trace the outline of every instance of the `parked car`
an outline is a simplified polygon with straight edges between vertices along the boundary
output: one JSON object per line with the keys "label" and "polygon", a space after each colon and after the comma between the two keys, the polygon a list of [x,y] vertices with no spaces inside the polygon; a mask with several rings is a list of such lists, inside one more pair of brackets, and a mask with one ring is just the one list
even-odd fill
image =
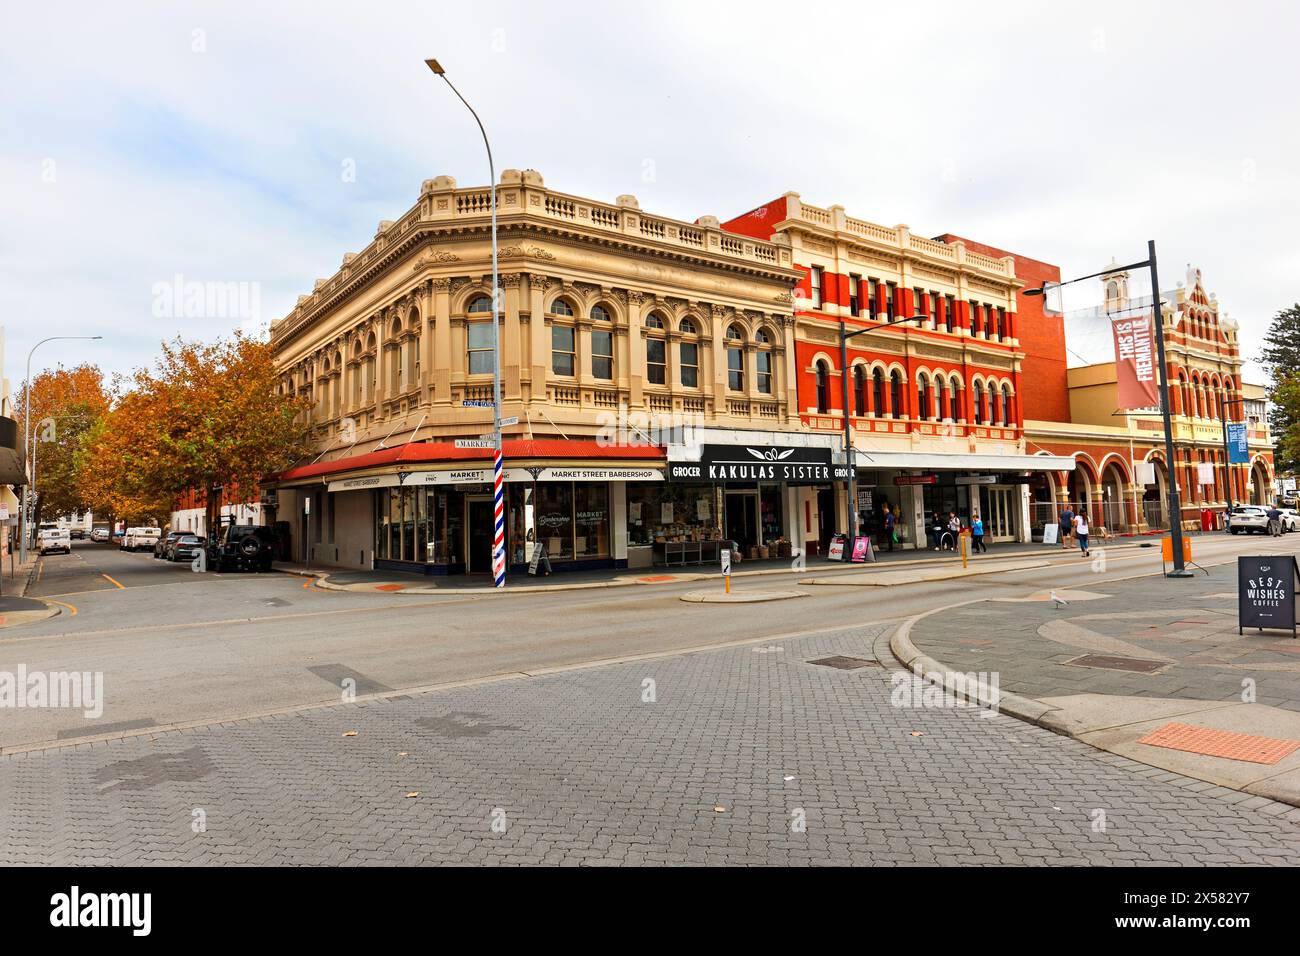
{"label": "parked car", "polygon": [[181,531],[171,531],[165,536],[160,536],[155,544],[153,548],[153,557],[156,559],[166,559],[168,548],[185,533]]}
{"label": "parked car", "polygon": [[1231,534],[1248,533],[1267,533],[1268,527],[1268,520],[1266,510],[1258,506],[1238,506],[1229,517],[1228,528]]}
{"label": "parked car", "polygon": [[70,538],[73,540],[84,540],[86,536],[84,528],[80,527],[74,527],[70,529]]}
{"label": "parked car", "polygon": [[38,551],[41,556],[54,552],[71,553],[71,538],[70,533],[67,529],[53,528],[41,529],[38,535]]}
{"label": "parked car", "polygon": [[1282,514],[1281,523],[1283,532],[1287,532],[1300,531],[1300,511],[1292,507],[1285,507],[1280,509]]}
{"label": "parked car", "polygon": [[275,549],[275,536],[271,529],[263,526],[225,525],[215,543],[208,547],[208,563],[210,568],[219,572],[235,570],[271,571]]}
{"label": "parked car", "polygon": [[94,528],[90,535],[90,540],[94,542],[105,542],[109,540],[110,531],[105,528]]}
{"label": "parked car", "polygon": [[161,529],[154,527],[138,527],[128,529],[123,539],[121,549],[129,551],[145,551],[152,550],[161,535]]}
{"label": "parked car", "polygon": [[166,559],[172,562],[187,560],[192,561],[205,547],[203,539],[197,535],[190,533],[184,533],[171,540],[167,548]]}

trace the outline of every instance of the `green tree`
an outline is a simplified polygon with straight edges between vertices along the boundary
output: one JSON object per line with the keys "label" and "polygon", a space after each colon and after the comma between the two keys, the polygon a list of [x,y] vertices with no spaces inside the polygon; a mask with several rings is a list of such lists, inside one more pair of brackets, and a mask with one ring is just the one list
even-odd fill
{"label": "green tree", "polygon": [[1300,309],[1300,302],[1279,311],[1272,320],[1260,361],[1270,378],[1270,428],[1277,445],[1275,453],[1275,470],[1279,473],[1292,473],[1300,469],[1300,378]]}

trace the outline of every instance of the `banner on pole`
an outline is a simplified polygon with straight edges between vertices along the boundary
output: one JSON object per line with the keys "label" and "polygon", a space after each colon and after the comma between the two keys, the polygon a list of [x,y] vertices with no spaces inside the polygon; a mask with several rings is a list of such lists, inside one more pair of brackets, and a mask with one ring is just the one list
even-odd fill
{"label": "banner on pole", "polygon": [[1153,320],[1150,316],[1119,318],[1112,321],[1117,381],[1117,402],[1119,410],[1147,408],[1159,405],[1159,393],[1156,375]]}
{"label": "banner on pole", "polygon": [[1249,463],[1250,457],[1246,422],[1228,422],[1227,426],[1229,461],[1234,464]]}

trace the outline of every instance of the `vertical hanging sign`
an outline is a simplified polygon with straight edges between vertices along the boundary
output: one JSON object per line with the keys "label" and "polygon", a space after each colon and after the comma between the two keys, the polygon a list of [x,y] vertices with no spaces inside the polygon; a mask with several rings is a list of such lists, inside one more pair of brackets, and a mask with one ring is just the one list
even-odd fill
{"label": "vertical hanging sign", "polygon": [[1153,324],[1150,316],[1116,319],[1112,321],[1116,368],[1118,409],[1150,408],[1159,405],[1159,394],[1156,373]]}

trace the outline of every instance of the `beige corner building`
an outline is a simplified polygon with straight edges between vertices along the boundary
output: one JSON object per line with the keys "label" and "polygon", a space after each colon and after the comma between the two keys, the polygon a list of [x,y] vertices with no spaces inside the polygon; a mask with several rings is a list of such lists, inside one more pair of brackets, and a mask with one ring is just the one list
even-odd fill
{"label": "beige corner building", "polygon": [[[536,171],[506,170],[498,187],[501,365],[507,489],[507,555],[515,573],[526,569],[540,544],[553,568],[631,567],[716,560],[720,540],[734,540],[748,553],[776,555],[804,540],[800,503],[817,485],[830,486],[833,438],[800,433],[791,295],[798,278],[787,239],[766,241],[725,232],[711,216],[683,223],[644,212],[631,195],[606,203],[550,190]],[[493,387],[490,195],[486,187],[460,188],[451,177],[426,180],[416,204],[398,220],[381,222],[369,246],[344,256],[336,273],[320,280],[270,332],[284,392],[308,400],[315,456],[282,473],[263,493],[271,521],[287,522],[297,558],[346,567],[384,567],[444,574],[489,572],[492,534],[491,450],[456,446],[491,432]],[[807,468],[758,466],[765,456]]]}

